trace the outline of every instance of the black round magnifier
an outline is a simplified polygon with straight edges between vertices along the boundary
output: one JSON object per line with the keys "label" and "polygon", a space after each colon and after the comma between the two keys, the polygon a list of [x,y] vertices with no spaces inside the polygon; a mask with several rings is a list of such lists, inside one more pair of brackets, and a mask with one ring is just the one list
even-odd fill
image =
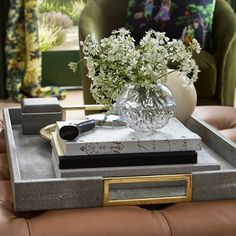
{"label": "black round magnifier", "polygon": [[86,132],[95,128],[96,124],[95,120],[93,119],[91,119],[77,124],[73,124],[62,126],[59,130],[59,134],[62,139],[65,140],[71,141],[75,139],[79,136],[79,134]]}

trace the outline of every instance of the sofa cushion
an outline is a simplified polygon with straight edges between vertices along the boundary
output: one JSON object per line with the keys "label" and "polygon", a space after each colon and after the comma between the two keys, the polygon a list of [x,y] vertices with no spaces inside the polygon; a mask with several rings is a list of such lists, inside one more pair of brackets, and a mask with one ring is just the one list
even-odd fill
{"label": "sofa cushion", "polygon": [[180,203],[171,205],[170,207],[163,210],[162,212],[167,221],[172,233],[171,235],[188,236],[232,236],[236,235],[236,229],[235,225],[236,221],[236,200],[220,200],[216,201],[208,201],[188,203]]}
{"label": "sofa cushion", "polygon": [[0,153],[0,180],[8,180],[10,179],[9,170],[7,158],[7,154],[5,153]]}
{"label": "sofa cushion", "polygon": [[127,26],[131,31],[134,38],[138,41],[142,38],[146,31],[150,29],[150,28],[159,31],[166,32],[167,36],[171,38],[182,39],[187,45],[194,38],[196,38],[203,48],[210,47],[210,36],[212,27],[213,15],[215,4],[215,0],[181,0],[183,1],[175,0],[129,0],[128,4],[127,17]]}
{"label": "sofa cushion", "polygon": [[3,236],[29,236],[31,235],[29,231],[26,218],[22,217],[14,212],[12,195],[11,186],[9,181],[2,181],[1,179],[0,184],[0,235]]}
{"label": "sofa cushion", "polygon": [[215,57],[203,49],[199,54],[194,54],[194,58],[199,67],[200,71],[198,75],[199,75],[199,77],[195,84],[194,83],[196,89],[198,98],[207,98],[211,97],[215,95],[216,91],[217,74],[216,61]]}
{"label": "sofa cushion", "polygon": [[198,106],[195,108],[194,115],[195,115],[202,120],[210,125],[214,128],[216,129],[227,138],[232,141],[236,143],[236,108],[227,106]]}
{"label": "sofa cushion", "polygon": [[3,125],[2,121],[0,119],[0,153],[2,153],[6,152],[6,148],[5,139]]}

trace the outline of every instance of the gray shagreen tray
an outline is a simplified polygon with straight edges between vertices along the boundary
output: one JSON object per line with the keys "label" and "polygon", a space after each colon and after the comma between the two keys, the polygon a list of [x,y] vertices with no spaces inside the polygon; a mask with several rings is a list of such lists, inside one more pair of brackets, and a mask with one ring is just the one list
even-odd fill
{"label": "gray shagreen tray", "polygon": [[[106,205],[124,205],[145,204],[190,201],[225,199],[229,199],[236,198],[236,145],[226,139],[216,131],[203,122],[199,121],[196,117],[190,117],[186,124],[187,127],[202,137],[203,143],[203,152],[220,164],[220,170],[200,171],[195,171],[193,167],[189,172],[183,168],[183,173],[177,170],[173,173],[168,173],[158,172],[158,168],[148,166],[141,168],[140,176],[132,178],[132,172],[127,171],[127,168],[116,170],[118,174],[115,176],[122,176],[122,172],[128,176],[127,178],[109,176],[103,177],[100,171],[94,170],[94,174],[86,175],[78,177],[58,178],[55,174],[51,160],[52,155],[50,144],[37,135],[22,135],[22,117],[20,108],[5,108],[4,113],[5,133],[8,152],[8,159],[10,168],[15,210],[21,211],[51,209],[72,208],[94,207]],[[134,172],[137,176],[139,166]],[[108,171],[109,174],[112,175],[112,171]]]}

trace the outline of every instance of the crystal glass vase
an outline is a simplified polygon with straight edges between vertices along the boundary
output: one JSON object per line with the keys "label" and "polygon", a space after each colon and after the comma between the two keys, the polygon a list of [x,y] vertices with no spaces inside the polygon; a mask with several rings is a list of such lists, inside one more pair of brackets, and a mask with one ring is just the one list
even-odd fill
{"label": "crystal glass vase", "polygon": [[164,84],[159,83],[148,87],[145,87],[141,85],[129,84],[123,88],[119,96],[116,101],[116,107],[118,114],[122,120],[126,122],[128,127],[132,128],[136,131],[142,131],[146,132],[151,131],[158,130],[164,127],[168,123],[169,119],[173,116],[175,107],[175,102],[171,90]]}

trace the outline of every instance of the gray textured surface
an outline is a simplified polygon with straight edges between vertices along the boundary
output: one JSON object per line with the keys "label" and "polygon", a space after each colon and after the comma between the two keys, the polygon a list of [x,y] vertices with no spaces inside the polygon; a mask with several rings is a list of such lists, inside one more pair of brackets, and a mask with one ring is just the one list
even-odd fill
{"label": "gray textured surface", "polygon": [[207,171],[203,172],[193,173],[193,201],[205,200],[209,200],[228,199],[236,198],[236,169],[235,171],[236,163],[236,145],[232,141],[228,140],[221,134],[210,126],[196,117],[191,117],[188,121],[186,126],[191,127],[192,131],[195,132],[201,136],[203,141],[207,146],[209,154],[213,156],[220,163],[221,167],[221,171]]}
{"label": "gray textured surface", "polygon": [[[103,180],[101,174],[93,170],[93,176],[64,178],[56,178],[51,162],[51,149],[48,143],[38,137],[38,135],[22,135],[21,130],[21,124],[22,120],[21,113],[21,109],[4,109],[4,113],[5,133],[7,145],[10,169],[15,205],[15,210],[20,211],[67,208],[86,207],[94,207],[102,205],[103,186]],[[203,200],[226,199],[235,198],[236,194],[235,145],[221,137],[221,136],[209,129],[203,124],[195,119],[191,118],[188,124],[192,130],[202,136],[207,145],[203,145],[204,157],[208,155],[215,158],[220,164],[222,170],[217,170],[193,172],[193,200]],[[150,175],[157,175],[163,173],[152,168],[144,171]],[[130,169],[125,167],[120,170],[121,175],[132,175]],[[122,198],[127,195],[127,187],[123,193],[119,193]],[[113,176],[114,170],[111,169],[107,176]],[[143,173],[143,167],[139,167],[138,174]],[[116,193],[117,189],[114,189],[112,194],[114,198]],[[169,194],[174,194],[173,187]],[[182,191],[180,187],[178,191]]]}
{"label": "gray textured surface", "polygon": [[227,170],[223,170],[221,171],[204,172],[198,173],[194,173],[193,176],[193,201],[206,200],[230,199],[236,198],[236,174],[235,170],[233,171]]}
{"label": "gray textured surface", "polygon": [[206,123],[202,121],[198,118],[193,116],[194,117],[189,118],[186,124],[187,127],[191,128],[192,131],[196,133],[201,137],[203,142],[211,149],[216,153],[221,156],[227,161],[236,167],[236,144],[228,139],[227,139],[219,132],[210,126]]}
{"label": "gray textured surface", "polygon": [[38,135],[23,135],[22,132],[21,125],[12,125],[14,139],[17,152],[17,157],[19,169],[21,180],[32,180],[44,178],[55,178],[54,172],[50,161],[51,155],[51,148],[50,143],[43,139]]}
{"label": "gray textured surface", "polygon": [[71,178],[67,180],[55,178],[55,176],[50,159],[51,157],[51,151],[50,144],[39,137],[39,135],[23,135],[21,128],[21,119],[15,117],[21,116],[20,109],[8,110],[10,109],[4,109],[5,133],[7,144],[8,154],[8,158],[10,169],[15,210],[20,211],[69,208],[84,207],[94,207],[102,205],[103,189],[103,182],[102,178],[98,176],[94,177],[75,178]]}
{"label": "gray textured surface", "polygon": [[61,114],[61,112],[55,112],[53,113],[22,113],[22,129],[24,134],[39,134],[40,129],[48,125],[56,123],[56,121],[60,120],[62,119]]}
{"label": "gray textured surface", "polygon": [[29,182],[22,181],[19,183],[15,183],[15,209],[18,211],[41,210],[46,209],[53,209],[74,208],[93,207],[97,207],[102,205],[103,193],[103,182],[101,178],[97,177],[89,178],[72,179],[65,181],[62,179],[44,179],[36,181],[27,181]]}

